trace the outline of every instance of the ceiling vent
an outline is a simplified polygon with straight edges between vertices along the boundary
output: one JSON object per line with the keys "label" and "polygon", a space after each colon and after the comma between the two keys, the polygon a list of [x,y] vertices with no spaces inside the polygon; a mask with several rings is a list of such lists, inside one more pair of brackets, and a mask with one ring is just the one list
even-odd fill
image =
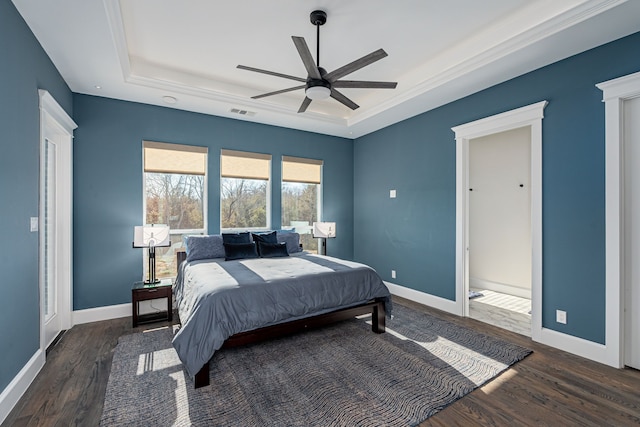
{"label": "ceiling vent", "polygon": [[233,113],[241,115],[251,116],[249,117],[255,116],[256,112],[238,109],[236,108],[232,108],[230,111]]}

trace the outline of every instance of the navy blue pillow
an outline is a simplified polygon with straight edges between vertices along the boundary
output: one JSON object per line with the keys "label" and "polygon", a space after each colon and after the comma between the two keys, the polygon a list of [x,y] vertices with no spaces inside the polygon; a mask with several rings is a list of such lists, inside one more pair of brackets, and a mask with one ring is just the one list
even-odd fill
{"label": "navy blue pillow", "polygon": [[286,243],[270,243],[258,242],[258,245],[260,257],[266,258],[279,257],[288,257],[289,255]]}
{"label": "navy blue pillow", "polygon": [[222,233],[223,243],[241,244],[245,244],[252,243],[251,238],[249,232],[243,232],[239,233]]}
{"label": "navy blue pillow", "polygon": [[225,261],[243,259],[257,258],[259,257],[257,252],[255,243],[251,242],[252,243],[224,243],[225,255]]}
{"label": "navy blue pillow", "polygon": [[278,242],[276,231],[266,233],[252,233],[252,237],[257,246],[258,254],[260,254],[260,243],[266,243],[277,244]]}

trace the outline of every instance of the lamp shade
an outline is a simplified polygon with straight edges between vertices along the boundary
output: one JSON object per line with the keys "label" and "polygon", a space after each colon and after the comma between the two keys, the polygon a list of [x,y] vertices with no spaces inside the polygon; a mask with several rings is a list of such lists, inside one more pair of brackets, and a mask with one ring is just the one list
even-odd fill
{"label": "lamp shade", "polygon": [[313,222],[313,234],[314,238],[336,238],[336,222]]}
{"label": "lamp shade", "polygon": [[135,226],[134,229],[134,236],[133,247],[137,248],[154,247],[166,247],[171,245],[170,238],[170,229],[168,225],[160,224],[151,224],[153,225]]}

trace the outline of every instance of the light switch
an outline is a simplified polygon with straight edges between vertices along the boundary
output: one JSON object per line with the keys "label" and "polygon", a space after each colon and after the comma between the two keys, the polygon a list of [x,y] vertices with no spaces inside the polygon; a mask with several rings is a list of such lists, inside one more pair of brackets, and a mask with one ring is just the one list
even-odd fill
{"label": "light switch", "polygon": [[30,231],[33,232],[37,232],[38,230],[38,223],[39,225],[38,217],[30,217]]}
{"label": "light switch", "polygon": [[390,190],[390,198],[396,198],[396,190],[394,189],[395,190]]}

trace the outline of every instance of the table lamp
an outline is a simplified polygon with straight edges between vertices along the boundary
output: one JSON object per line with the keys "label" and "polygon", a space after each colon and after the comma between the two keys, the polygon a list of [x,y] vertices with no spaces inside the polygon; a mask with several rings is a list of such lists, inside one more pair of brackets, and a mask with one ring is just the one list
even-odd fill
{"label": "table lamp", "polygon": [[143,283],[148,284],[156,284],[160,282],[160,280],[156,278],[156,268],[155,247],[167,247],[171,245],[170,238],[170,229],[168,225],[160,224],[150,224],[152,225],[136,226],[134,228],[134,235],[133,248],[148,248],[148,280]]}
{"label": "table lamp", "polygon": [[312,233],[314,238],[322,238],[322,254],[326,256],[326,238],[336,238],[336,222],[313,222],[313,226]]}

